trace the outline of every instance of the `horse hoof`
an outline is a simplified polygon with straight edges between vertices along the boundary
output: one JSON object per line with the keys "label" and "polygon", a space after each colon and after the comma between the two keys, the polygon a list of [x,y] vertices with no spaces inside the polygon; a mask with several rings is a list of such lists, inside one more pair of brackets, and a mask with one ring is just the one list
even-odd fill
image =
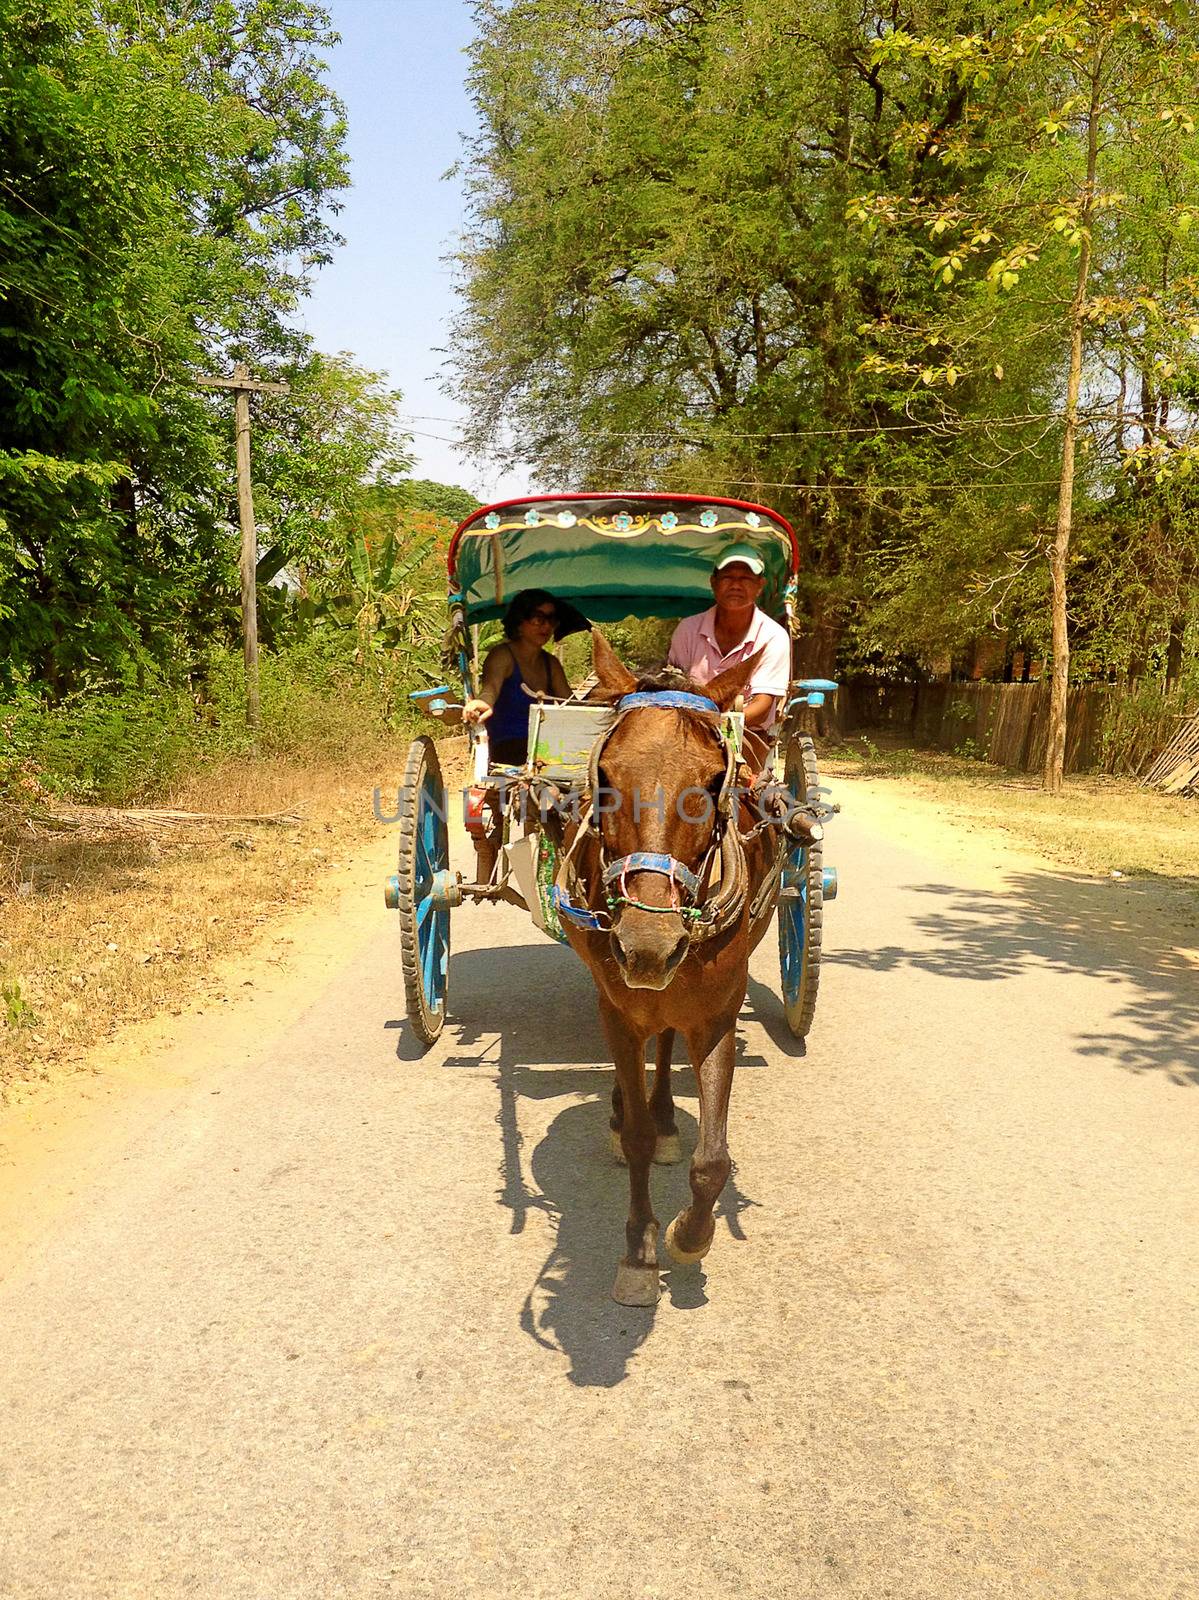
{"label": "horse hoof", "polygon": [[659,1270],[657,1265],[649,1266],[631,1265],[622,1261],[618,1267],[611,1297],[617,1302],[627,1306],[651,1308],[657,1305],[659,1294]]}
{"label": "horse hoof", "polygon": [[609,1129],[609,1137],[611,1154],[619,1165],[628,1165],[623,1150],[620,1133],[614,1129]]}
{"label": "horse hoof", "polygon": [[676,1216],[667,1228],[664,1241],[667,1252],[673,1261],[681,1265],[693,1264],[703,1259],[709,1253],[714,1237],[715,1229],[714,1224],[710,1237],[700,1250],[691,1252],[685,1250],[675,1243],[680,1218]]}
{"label": "horse hoof", "polygon": [[656,1164],[669,1165],[677,1164],[682,1158],[682,1149],[679,1134],[658,1135],[653,1159]]}

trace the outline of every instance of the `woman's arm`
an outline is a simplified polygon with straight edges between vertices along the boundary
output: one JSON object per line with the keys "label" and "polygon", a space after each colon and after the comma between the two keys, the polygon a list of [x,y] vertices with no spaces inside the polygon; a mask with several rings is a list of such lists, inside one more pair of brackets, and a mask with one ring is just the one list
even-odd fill
{"label": "woman's arm", "polygon": [[551,694],[560,699],[568,699],[571,693],[570,686],[563,667],[559,659],[546,651],[550,664],[548,680]]}
{"label": "woman's arm", "polygon": [[512,654],[506,643],[494,647],[485,658],[481,679],[479,695],[468,700],[461,715],[464,722],[483,722],[490,717],[505,680],[511,675],[515,664]]}

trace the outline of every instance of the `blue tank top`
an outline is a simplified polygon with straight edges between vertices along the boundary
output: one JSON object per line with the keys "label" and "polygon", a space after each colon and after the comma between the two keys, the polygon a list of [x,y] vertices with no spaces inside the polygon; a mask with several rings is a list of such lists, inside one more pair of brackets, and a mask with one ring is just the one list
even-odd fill
{"label": "blue tank top", "polygon": [[519,663],[513,652],[513,672],[504,680],[488,724],[488,731],[491,741],[519,739],[527,742],[529,720],[532,701],[522,688],[523,680]]}

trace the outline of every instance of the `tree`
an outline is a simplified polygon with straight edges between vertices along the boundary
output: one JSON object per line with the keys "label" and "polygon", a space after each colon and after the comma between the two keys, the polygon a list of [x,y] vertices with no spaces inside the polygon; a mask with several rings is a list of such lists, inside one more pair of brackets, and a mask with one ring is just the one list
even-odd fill
{"label": "tree", "polygon": [[[930,198],[952,190],[937,141],[953,135],[964,114],[960,95],[932,68],[911,89],[927,120],[927,137],[908,138],[909,104],[890,90],[870,45],[892,22],[927,17],[925,4],[853,8],[837,0],[701,0],[685,6],[581,0],[480,3],[471,82],[483,130],[469,157],[474,221],[463,257],[466,306],[455,337],[460,390],[473,411],[473,441],[534,461],[547,482],[631,482],[765,499],[793,518],[801,537],[805,667],[830,671],[846,623],[880,634],[886,608],[875,597],[898,570],[887,554],[898,533],[919,522],[935,548],[937,527],[953,529],[957,502],[999,478],[1001,503],[1023,492],[1010,473],[980,461],[962,425],[972,407],[912,383],[906,371],[864,363],[879,319],[917,325],[935,312],[935,286],[907,236],[882,229],[867,238],[845,212],[864,184],[885,193],[901,148],[906,180]],[[993,395],[979,393],[973,409],[996,407]]]}
{"label": "tree", "polygon": [[287,396],[263,396],[256,417],[253,463],[257,514],[263,543],[270,542],[279,560],[306,570],[322,570],[343,555],[342,528],[361,510],[369,487],[379,491],[393,488],[412,463],[397,423],[398,393],[387,389],[382,375],[361,368],[345,353],[333,358],[311,353],[303,362],[284,370],[290,388]]}
{"label": "tree", "polygon": [[227,420],[191,380],[233,352],[255,361],[302,358],[305,342],[287,323],[307,272],[329,253],[331,196],[346,180],[341,109],[321,79],[319,49],[333,38],[323,9],[303,0],[110,0],[82,10],[64,0],[0,0],[0,293],[5,299],[0,355],[0,673],[33,676],[57,693],[87,680],[170,668],[190,652],[179,618],[195,614],[190,600],[224,581],[232,563],[223,525]]}
{"label": "tree", "polygon": [[[1044,784],[1050,791],[1062,787],[1070,649],[1068,576],[1075,515],[1077,457],[1087,389],[1101,400],[1102,360],[1114,347],[1167,387],[1181,360],[1191,360],[1199,325],[1195,275],[1199,261],[1188,239],[1198,167],[1194,137],[1199,116],[1199,26],[1189,5],[1092,0],[1043,7],[1030,0],[1004,0],[977,9],[972,31],[888,32],[873,45],[874,63],[884,79],[891,68],[898,86],[933,75],[963,107],[957,131],[943,142],[942,161],[961,181],[949,196],[911,190],[861,195],[850,211],[864,226],[915,226],[928,234],[932,271],[939,284],[965,286],[968,309],[902,329],[909,353],[901,364],[877,358],[878,367],[912,372],[927,386],[949,386],[988,367],[1002,378],[995,329],[1004,320],[989,301],[1022,295],[1037,311],[1024,337],[1059,341],[1061,386],[1054,400],[1060,419],[1056,513],[1049,545],[1053,671]],[[1159,282],[1144,280],[1141,241],[1168,239]],[[1158,429],[1170,409],[1155,415],[1139,459],[1160,457]],[[919,118],[900,131],[899,144],[925,135]],[[1186,182],[1162,181],[1182,166]]]}
{"label": "tree", "polygon": [[406,479],[371,496],[372,503],[380,504],[387,502],[410,510],[429,511],[459,524],[479,508],[481,502],[472,494],[460,487],[447,485],[429,480]]}

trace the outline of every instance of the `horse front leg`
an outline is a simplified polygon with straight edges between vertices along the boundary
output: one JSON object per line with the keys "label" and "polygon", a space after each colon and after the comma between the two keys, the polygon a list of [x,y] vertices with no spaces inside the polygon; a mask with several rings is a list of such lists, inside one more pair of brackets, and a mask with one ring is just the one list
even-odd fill
{"label": "horse front leg", "polygon": [[621,1109],[620,1139],[623,1156],[629,1168],[630,1207],[626,1228],[626,1253],[618,1267],[612,1295],[622,1305],[653,1307],[658,1301],[658,1267],[656,1251],[659,1224],[653,1212],[648,1181],[656,1143],[656,1129],[646,1093],[645,1072],[645,1039],[632,1032],[619,1012],[601,998],[601,1018],[615,1064]]}
{"label": "horse front leg", "polygon": [[727,1146],[727,1117],[735,1060],[735,1014],[724,1022],[686,1035],[697,1085],[699,1101],[699,1137],[690,1168],[691,1203],[676,1216],[667,1229],[665,1243],[669,1255],[681,1265],[700,1261],[710,1250],[715,1231],[714,1206],[731,1172],[731,1162]]}

